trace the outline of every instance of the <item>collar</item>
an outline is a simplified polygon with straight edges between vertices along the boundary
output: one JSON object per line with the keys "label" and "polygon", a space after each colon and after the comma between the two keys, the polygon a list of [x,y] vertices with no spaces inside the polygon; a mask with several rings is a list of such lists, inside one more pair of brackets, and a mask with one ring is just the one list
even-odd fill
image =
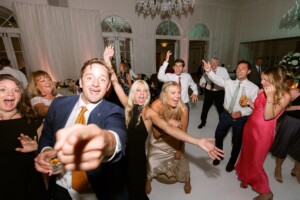
{"label": "collar", "polygon": [[86,104],[82,99],[82,94],[80,94],[79,99],[76,105],[76,109],[81,109],[81,107],[86,106],[88,111],[90,112],[104,100],[100,100],[100,101],[96,103],[92,103]]}

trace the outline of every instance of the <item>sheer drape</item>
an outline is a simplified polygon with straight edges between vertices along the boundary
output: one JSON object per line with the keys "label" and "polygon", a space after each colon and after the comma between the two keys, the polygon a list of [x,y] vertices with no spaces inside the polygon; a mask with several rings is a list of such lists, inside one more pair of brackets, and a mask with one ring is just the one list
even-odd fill
{"label": "sheer drape", "polygon": [[97,57],[102,57],[102,53],[104,49],[102,41],[101,43],[102,33],[101,29],[100,12],[93,10],[84,10],[27,4],[15,2],[13,5],[15,14],[19,25],[22,43],[22,47],[24,51],[27,70],[29,73],[40,69],[46,71],[51,74],[52,78],[55,80],[61,81],[67,78],[78,79],[80,74],[80,70],[86,60]]}

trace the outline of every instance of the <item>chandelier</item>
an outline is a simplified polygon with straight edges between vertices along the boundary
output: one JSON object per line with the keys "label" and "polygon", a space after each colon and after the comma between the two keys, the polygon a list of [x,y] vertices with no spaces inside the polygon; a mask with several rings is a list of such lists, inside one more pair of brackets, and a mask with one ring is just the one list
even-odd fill
{"label": "chandelier", "polygon": [[162,18],[166,18],[166,17],[170,18],[172,14],[175,14],[178,18],[182,15],[187,15],[188,11],[192,11],[194,6],[195,0],[137,0],[136,5],[136,9],[139,15],[140,14],[142,13],[145,17],[146,16],[150,15],[154,17],[157,14],[161,15]]}
{"label": "chandelier", "polygon": [[300,7],[297,1],[296,1],[294,5],[288,12],[289,13],[284,14],[284,15],[281,20],[280,23],[279,27],[280,29],[284,28],[289,29],[289,28],[293,28],[298,25],[300,29]]}

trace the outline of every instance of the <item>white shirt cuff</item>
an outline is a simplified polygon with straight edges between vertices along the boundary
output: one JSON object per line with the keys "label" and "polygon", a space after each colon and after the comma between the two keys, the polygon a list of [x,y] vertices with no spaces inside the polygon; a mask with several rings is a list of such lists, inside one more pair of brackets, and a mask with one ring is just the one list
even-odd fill
{"label": "white shirt cuff", "polygon": [[53,148],[49,146],[44,147],[41,151],[42,154],[46,149],[53,150]]}
{"label": "white shirt cuff", "polygon": [[111,157],[105,160],[104,162],[108,162],[112,160],[115,156],[115,155],[121,151],[121,145],[119,136],[116,132],[109,130],[108,131],[110,132],[114,135],[116,143],[116,145],[114,153]]}

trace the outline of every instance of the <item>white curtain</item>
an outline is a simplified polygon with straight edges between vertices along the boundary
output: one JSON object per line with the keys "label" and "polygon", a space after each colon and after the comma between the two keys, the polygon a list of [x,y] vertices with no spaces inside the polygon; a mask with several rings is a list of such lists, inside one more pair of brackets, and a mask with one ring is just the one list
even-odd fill
{"label": "white curtain", "polygon": [[53,80],[58,81],[62,81],[68,78],[77,80],[80,74],[80,70],[86,60],[93,58],[102,58],[102,53],[104,49],[102,38],[100,15],[99,11],[93,10],[89,10],[64,8],[40,5],[34,5],[16,2],[13,3],[13,8],[20,30],[22,46],[24,52],[27,71],[30,73],[39,69],[46,71],[51,75]]}

